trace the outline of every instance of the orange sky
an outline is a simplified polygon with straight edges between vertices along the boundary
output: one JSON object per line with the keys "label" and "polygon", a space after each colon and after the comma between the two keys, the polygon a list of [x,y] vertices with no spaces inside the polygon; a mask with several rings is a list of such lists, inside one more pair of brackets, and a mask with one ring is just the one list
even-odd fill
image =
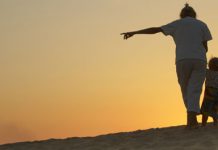
{"label": "orange sky", "polygon": [[[174,44],[172,39],[161,34],[153,35],[139,35],[126,41],[118,34],[122,32],[163,25],[178,18],[181,9],[186,1],[164,0],[166,1],[140,0],[133,1],[129,0],[94,0],[90,1],[80,0],[48,0],[44,1],[24,0],[16,1],[0,0],[0,66],[1,70],[0,77],[0,143],[57,138],[61,138],[77,136],[91,136],[108,133],[177,125],[185,123],[185,111],[177,82],[174,62],[175,58]],[[207,23],[212,33],[214,40],[209,43],[208,59],[212,56],[218,56],[217,37],[218,33],[217,0],[189,0],[190,4],[195,8],[198,14],[198,18]]]}

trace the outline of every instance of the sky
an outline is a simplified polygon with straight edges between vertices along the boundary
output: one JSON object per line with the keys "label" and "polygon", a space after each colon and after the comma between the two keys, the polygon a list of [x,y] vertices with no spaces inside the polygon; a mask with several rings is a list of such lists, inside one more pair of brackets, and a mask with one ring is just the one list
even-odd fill
{"label": "sky", "polygon": [[110,133],[131,131],[143,129],[181,125],[186,123],[186,114],[176,76],[175,63],[175,46],[171,37],[167,37],[160,33],[153,35],[138,35],[124,41],[120,33],[142,29],[149,27],[164,25],[179,18],[180,11],[187,1],[196,11],[199,19],[207,24],[213,36],[213,41],[209,42],[209,51],[206,57],[218,56],[218,31],[217,0],[163,0],[91,0],[0,0],[0,76],[0,144],[23,141],[40,140],[54,138],[93,136]]}

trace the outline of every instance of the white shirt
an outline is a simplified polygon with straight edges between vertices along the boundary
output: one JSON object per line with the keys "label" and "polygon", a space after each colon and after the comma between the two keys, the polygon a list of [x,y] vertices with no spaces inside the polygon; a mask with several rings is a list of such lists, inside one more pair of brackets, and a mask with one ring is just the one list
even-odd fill
{"label": "white shirt", "polygon": [[198,59],[206,61],[206,52],[205,47],[204,47],[202,42],[211,40],[212,38],[211,34],[206,24],[203,22],[194,18],[190,17],[185,17],[185,18],[174,21],[173,22],[168,24],[161,27],[165,35],[171,35],[173,38],[176,45],[176,62],[177,62],[184,59]]}

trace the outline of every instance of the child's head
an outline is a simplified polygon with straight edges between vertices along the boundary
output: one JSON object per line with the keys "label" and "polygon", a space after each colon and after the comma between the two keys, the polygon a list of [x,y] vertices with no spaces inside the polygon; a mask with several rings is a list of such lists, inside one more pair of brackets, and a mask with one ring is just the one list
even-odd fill
{"label": "child's head", "polygon": [[218,71],[218,58],[217,57],[213,57],[209,60],[209,64],[208,65],[210,70],[214,71]]}
{"label": "child's head", "polygon": [[190,17],[196,18],[197,15],[195,11],[192,7],[190,7],[188,3],[186,3],[184,8],[181,10],[180,14],[180,18],[184,18],[189,16]]}

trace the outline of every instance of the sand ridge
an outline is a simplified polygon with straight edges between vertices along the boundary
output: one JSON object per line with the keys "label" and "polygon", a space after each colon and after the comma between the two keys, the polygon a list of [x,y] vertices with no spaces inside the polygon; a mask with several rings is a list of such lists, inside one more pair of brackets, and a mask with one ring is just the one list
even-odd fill
{"label": "sand ridge", "polygon": [[139,130],[131,132],[125,132],[103,135],[98,136],[94,137],[76,137],[64,139],[53,139],[42,141],[25,142],[10,144],[0,145],[0,150],[146,150],[206,150],[218,150],[218,141],[217,143],[218,135],[218,127],[215,127],[211,124],[207,126],[208,127],[191,130],[184,129],[184,126],[179,126],[163,128],[156,128],[145,130]]}

